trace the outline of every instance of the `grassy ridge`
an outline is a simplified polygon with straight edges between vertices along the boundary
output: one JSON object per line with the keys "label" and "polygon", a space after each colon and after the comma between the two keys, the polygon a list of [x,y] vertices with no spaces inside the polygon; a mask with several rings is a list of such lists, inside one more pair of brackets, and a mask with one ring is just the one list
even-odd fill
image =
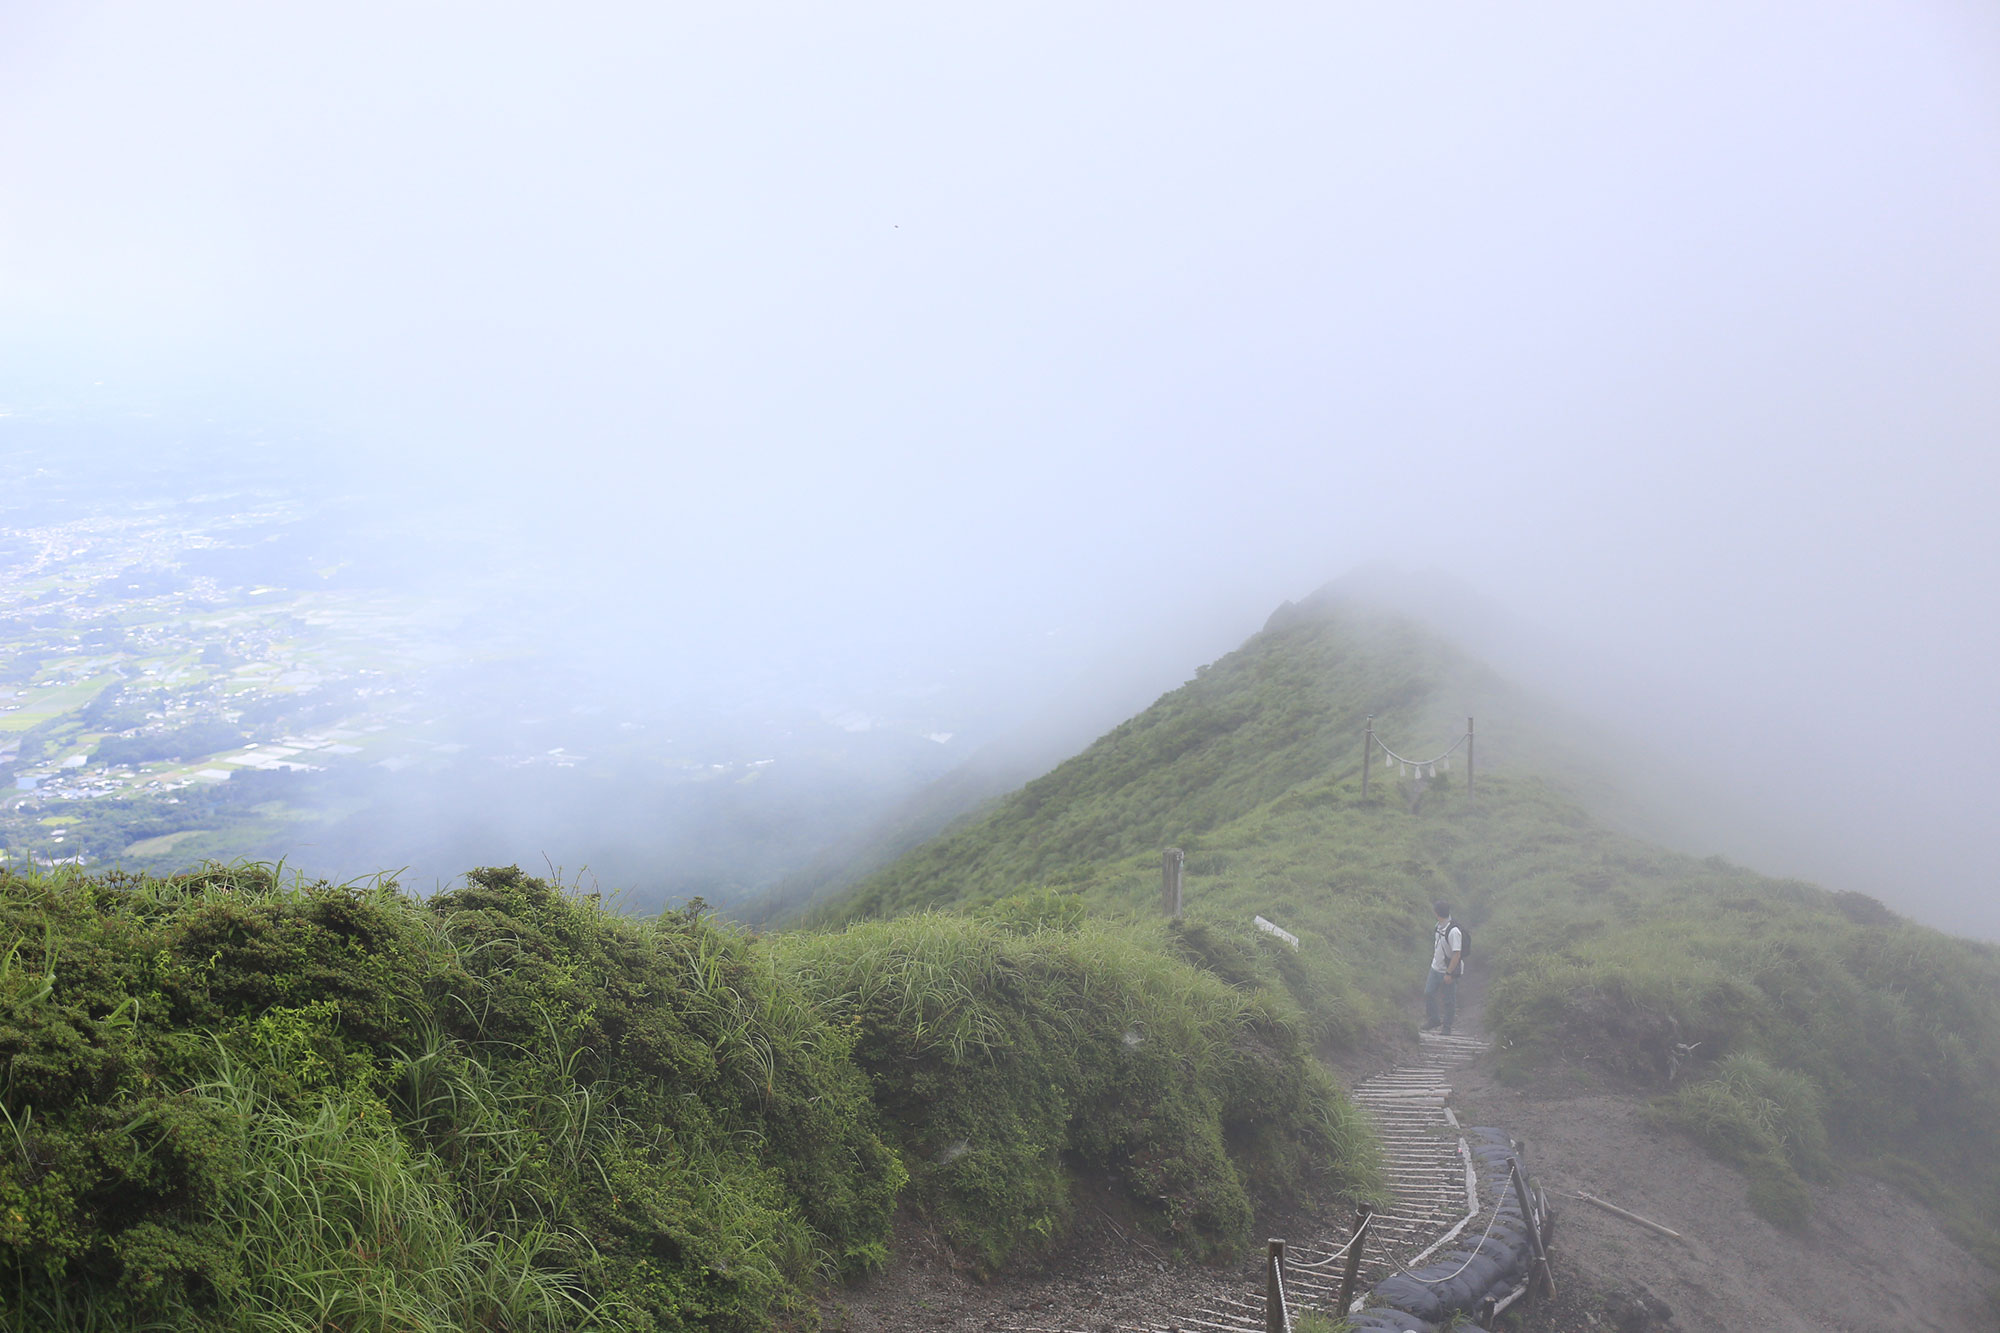
{"label": "grassy ridge", "polygon": [[887,916],[937,903],[966,904],[1007,896],[1028,887],[1092,883],[1126,856],[1155,856],[1167,845],[1185,846],[1340,772],[1359,769],[1358,736],[1371,713],[1393,730],[1415,735],[1435,724],[1439,698],[1484,675],[1434,638],[1405,621],[1357,612],[1294,609],[1280,614],[1266,630],[1076,756],[1008,797],[973,822],[912,852],[859,886],[808,914],[818,924]]}
{"label": "grassy ridge", "polygon": [[[1323,600],[1281,616],[1262,634],[1050,774],[817,911],[819,921],[867,918],[923,907],[968,910],[1031,886],[1072,894],[1095,918],[1140,922],[1156,910],[1159,848],[1174,843],[1188,851],[1188,897],[1203,932],[1254,954],[1253,912],[1274,920],[1304,938],[1280,979],[1317,1034],[1337,1042],[1409,1004],[1428,954],[1429,901],[1446,897],[1476,930],[1479,956],[1498,970],[1488,1011],[1515,1075],[1608,1081],[1663,1097],[1655,1113],[1746,1168],[1758,1209],[1778,1222],[1800,1222],[1809,1203],[1803,1182],[1839,1164],[1865,1164],[1928,1199],[1978,1251],[2000,1262],[2000,951],[1905,922],[1871,900],[1673,853],[1620,834],[1593,818],[1575,794],[1529,772],[1555,750],[1524,732],[1532,711],[1439,641],[1409,626]],[[1481,726],[1481,742],[1503,759],[1469,799],[1459,771],[1421,793],[1397,776],[1359,795],[1359,736],[1367,714],[1392,736],[1453,734],[1446,705],[1480,693],[1517,713],[1513,728]]]}

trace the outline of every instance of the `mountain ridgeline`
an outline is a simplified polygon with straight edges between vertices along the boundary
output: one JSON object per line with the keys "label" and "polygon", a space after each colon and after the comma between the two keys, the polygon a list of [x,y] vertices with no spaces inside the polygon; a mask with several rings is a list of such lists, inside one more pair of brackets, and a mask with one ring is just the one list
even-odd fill
{"label": "mountain ridgeline", "polygon": [[[1240,1253],[1260,1207],[1380,1197],[1379,1155],[1364,1121],[1317,1057],[1410,1031],[1435,897],[1453,902],[1493,973],[1487,1015],[1512,1073],[1646,1097],[1651,1114],[1741,1166],[1751,1203],[1781,1225],[1806,1219],[1814,1177],[1868,1170],[1926,1200],[1969,1247],[2000,1263],[2000,960],[1994,949],[1909,924],[1871,900],[1663,850],[1602,823],[1588,782],[1557,777],[1573,726],[1411,622],[1325,594],[1281,610],[1260,634],[1070,760],[838,893],[812,903],[794,928],[749,933],[692,907],[643,921],[509,868],[473,871],[462,886],[423,901],[386,884],[324,885],[239,866],[164,877],[0,874],[0,1327],[228,1330],[749,1329],[813,1324],[815,1288],[889,1260],[900,1213],[975,1273],[1016,1265],[1062,1237],[1082,1199],[1112,1203],[1164,1248],[1196,1262]],[[1479,716],[1477,789],[1460,763],[1424,783],[1380,769],[1363,795],[1360,741],[1367,717],[1404,753],[1441,748]],[[1185,850],[1186,916],[1159,913],[1160,852]],[[1298,936],[1296,951],[1251,926],[1256,913]]]}
{"label": "mountain ridgeline", "polygon": [[[1143,926],[1158,913],[1160,848],[1185,850],[1187,923],[1168,933],[1173,949],[1201,961],[1217,941],[1275,960],[1311,1030],[1336,1041],[1403,1013],[1426,958],[1430,901],[1443,898],[1478,932],[1483,966],[1493,973],[1487,1016],[1515,1077],[1610,1083],[1652,1099],[1649,1111],[1744,1168],[1752,1205],[1774,1222],[1800,1224],[1810,1208],[1804,1182],[1838,1169],[1868,1169],[1934,1206],[1951,1232],[1992,1264],[2000,1255],[2000,949],[1907,922],[1875,900],[1666,850],[1629,834],[1631,792],[1579,722],[1504,681],[1416,622],[1327,591],[1277,612],[1261,633],[1071,759],[808,914],[816,927],[925,910],[970,911],[1031,886],[1076,900],[1092,918]],[[1479,769],[1469,795],[1461,750],[1452,768],[1423,783],[1377,764],[1368,796],[1361,795],[1361,739],[1368,720],[1402,752],[1425,757],[1446,747],[1476,713]],[[1303,938],[1296,958],[1270,949],[1249,926],[1259,913]]]}

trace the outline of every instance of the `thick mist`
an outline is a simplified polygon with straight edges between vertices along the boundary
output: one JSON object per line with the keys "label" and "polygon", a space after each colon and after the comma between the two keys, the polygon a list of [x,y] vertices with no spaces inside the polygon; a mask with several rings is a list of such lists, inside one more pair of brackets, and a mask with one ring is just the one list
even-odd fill
{"label": "thick mist", "polygon": [[[1863,890],[1948,929],[2000,937],[2000,858],[1987,837],[2000,725],[1994,693],[2000,330],[2000,28],[1983,5],[1687,5],[1645,15],[1572,4],[1436,13],[1356,7],[1012,6],[1000,11],[468,7],[67,6],[0,20],[0,421],[110,491],[135,475],[130,433],[151,422],[223,479],[250,439],[277,451],[321,538],[365,548],[371,586],[438,599],[426,754],[489,755],[477,781],[411,767],[392,809],[330,825],[343,864],[444,859],[589,861],[619,883],[694,891],[709,873],[730,894],[797,866],[773,839],[832,840],[1058,706],[1078,741],[1239,641],[1277,604],[1360,565],[1444,570],[1482,603],[1502,669],[1608,723],[1717,795],[1689,803],[1690,839],[1777,871]],[[797,795],[754,807],[659,796],[654,776],[770,760]],[[505,776],[555,748],[633,763],[566,794]],[[569,801],[572,844],[539,847],[534,820]]]}

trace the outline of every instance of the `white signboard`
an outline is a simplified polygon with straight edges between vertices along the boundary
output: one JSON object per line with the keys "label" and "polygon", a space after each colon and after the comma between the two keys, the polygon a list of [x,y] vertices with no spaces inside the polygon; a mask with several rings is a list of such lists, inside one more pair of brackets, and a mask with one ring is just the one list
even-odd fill
{"label": "white signboard", "polygon": [[1282,940],[1295,950],[1299,948],[1299,938],[1271,922],[1260,915],[1255,915],[1252,922],[1257,928]]}

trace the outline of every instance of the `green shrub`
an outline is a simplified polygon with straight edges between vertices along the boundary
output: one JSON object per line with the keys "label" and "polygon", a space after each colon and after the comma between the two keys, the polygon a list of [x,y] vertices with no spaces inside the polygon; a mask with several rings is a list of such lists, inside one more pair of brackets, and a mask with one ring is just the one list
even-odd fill
{"label": "green shrub", "polygon": [[1294,1317],[1291,1323],[1292,1333],[1346,1333],[1350,1326],[1348,1321],[1320,1309],[1309,1309],[1301,1312]]}
{"label": "green shrub", "polygon": [[0,1024],[0,1321],[64,1330],[109,1327],[434,1330],[537,1327],[762,1329],[778,1318],[811,1322],[810,1283],[882,1261],[902,1166],[880,1139],[849,1031],[831,1026],[756,943],[688,913],[641,925],[512,869],[474,872],[463,888],[419,904],[387,886],[337,888],[238,866],[162,880],[0,874]]}
{"label": "green shrub", "polygon": [[909,1167],[912,1197],[975,1268],[990,1270],[1056,1236],[1066,1222],[1074,1166],[1107,1170],[1155,1231],[1183,1252],[1200,1257],[1234,1253],[1247,1238],[1251,1193],[1294,1198],[1312,1189],[1371,1185],[1370,1142],[1349,1107],[1309,1057],[1292,1018],[1271,1009],[1269,994],[1243,992],[1166,954],[1160,939],[1099,926],[1040,930],[967,917],[923,914],[829,933],[782,936],[777,946],[787,970],[857,1031],[856,1053]]}

